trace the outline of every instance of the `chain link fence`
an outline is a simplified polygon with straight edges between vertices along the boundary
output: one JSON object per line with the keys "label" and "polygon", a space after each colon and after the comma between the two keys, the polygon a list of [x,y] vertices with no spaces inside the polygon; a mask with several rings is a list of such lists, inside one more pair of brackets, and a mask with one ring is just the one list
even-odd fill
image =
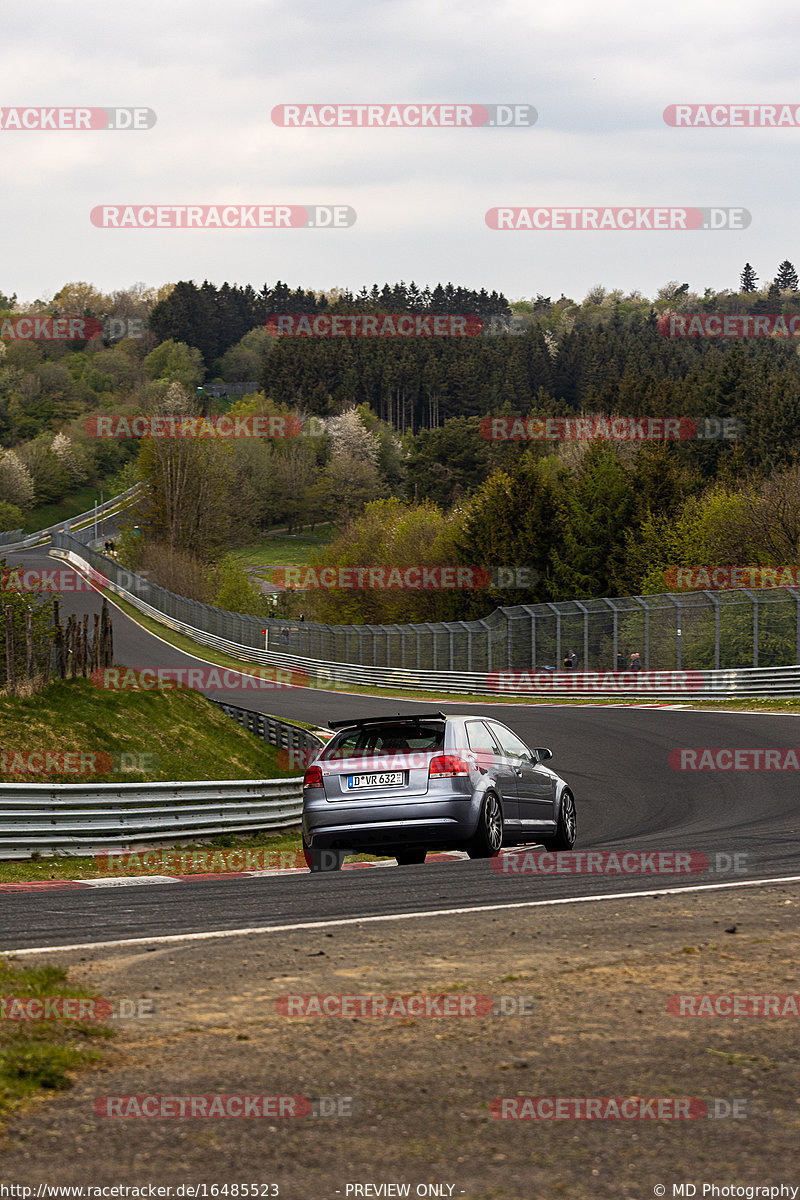
{"label": "chain link fence", "polygon": [[239,645],[324,662],[420,671],[469,672],[560,670],[571,651],[575,670],[614,670],[620,654],[627,669],[631,653],[638,652],[644,670],[708,670],[785,666],[800,663],[800,592],[793,588],[737,589],[574,601],[500,608],[481,620],[403,625],[330,625],[234,613],[182,597],[132,573],[85,545],[81,536],[55,532],[52,545],[78,554],[99,572],[166,617]]}

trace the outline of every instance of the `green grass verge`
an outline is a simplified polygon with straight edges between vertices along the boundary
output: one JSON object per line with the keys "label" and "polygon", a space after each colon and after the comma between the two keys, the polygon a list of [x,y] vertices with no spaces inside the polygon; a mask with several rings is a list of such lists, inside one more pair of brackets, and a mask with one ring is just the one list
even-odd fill
{"label": "green grass verge", "polygon": [[[101,1059],[96,1041],[113,1036],[108,1025],[72,1019],[21,1020],[4,1017],[0,1013],[0,1123],[37,1094],[66,1090],[72,1086],[72,1073]],[[35,997],[90,998],[94,994],[68,985],[66,972],[58,966],[49,965],[21,968],[0,959],[0,997],[6,998],[6,1012],[13,1010],[8,1003],[9,998]]]}
{"label": "green grass verge", "polygon": [[24,534],[32,533],[84,513],[94,506],[95,501],[100,502],[102,492],[104,500],[108,500],[113,496],[106,484],[98,484],[85,487],[72,493],[56,504],[45,505],[32,509],[23,526]]}
{"label": "green grass verge", "polygon": [[[0,781],[22,783],[99,783],[296,777],[299,771],[279,766],[276,749],[250,734],[197,692],[189,690],[139,691],[101,691],[88,679],[56,681],[45,690],[26,697],[0,696],[0,767],[4,768]],[[30,756],[38,754],[68,754],[74,757],[62,763],[65,773],[52,772],[53,761],[38,775],[24,769]]]}
{"label": "green grass verge", "polygon": [[[201,854],[205,857],[192,863],[187,859],[187,870],[148,870],[141,874],[201,874],[207,871],[216,850],[239,850],[255,853],[301,854],[302,848],[299,827],[274,833],[266,831],[246,837],[229,834],[205,839],[187,840],[165,848],[164,854],[172,851]],[[123,873],[110,867],[101,856],[59,855],[44,858],[0,861],[0,883],[19,883],[90,879],[119,875]],[[139,845],[135,851],[141,855],[155,848],[156,843]],[[270,857],[264,860],[264,867],[269,867],[271,862],[286,864],[285,860],[274,860]],[[298,866],[303,864],[298,857]]]}
{"label": "green grass verge", "polygon": [[[80,755],[129,755],[123,762],[148,769],[82,773],[6,771],[0,777],[2,783],[99,783],[233,779],[296,778],[301,771],[279,764],[278,751],[240,727],[201,694],[187,690],[159,691],[100,691],[87,679],[56,681],[45,690],[26,697],[0,696],[0,765],[10,767],[35,754],[77,755],[69,765],[91,765],[90,759],[81,763]],[[0,883],[91,878],[115,873],[91,856],[58,855],[32,860],[8,860],[0,862]],[[217,848],[301,852],[299,827],[279,832],[264,831],[248,836],[229,834],[180,842],[180,848],[207,850]],[[106,765],[100,758],[94,765]]]}

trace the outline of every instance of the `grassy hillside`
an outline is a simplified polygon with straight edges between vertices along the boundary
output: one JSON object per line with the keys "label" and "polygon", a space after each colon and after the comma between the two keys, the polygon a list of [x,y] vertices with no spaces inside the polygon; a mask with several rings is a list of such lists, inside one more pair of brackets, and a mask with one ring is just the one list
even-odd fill
{"label": "grassy hillside", "polygon": [[[58,783],[268,778],[297,775],[298,771],[279,768],[276,750],[241,728],[201,694],[192,691],[130,692],[100,691],[87,679],[54,682],[47,690],[26,698],[0,697],[0,782]],[[29,766],[31,754],[97,755],[92,773],[75,773],[79,760],[58,760],[67,770],[59,773],[49,769],[39,774],[12,769],[22,756]]]}
{"label": "grassy hillside", "polygon": [[23,529],[26,534],[38,531],[86,512],[94,506],[95,501],[100,502],[102,495],[106,501],[114,494],[107,484],[98,484],[90,485],[71,493],[57,504],[43,505],[33,509],[28,515],[23,525]]}

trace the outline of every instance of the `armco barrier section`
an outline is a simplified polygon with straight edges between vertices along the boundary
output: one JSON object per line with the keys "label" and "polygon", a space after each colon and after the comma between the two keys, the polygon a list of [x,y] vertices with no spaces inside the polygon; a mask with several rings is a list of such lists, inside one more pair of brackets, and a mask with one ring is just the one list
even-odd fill
{"label": "armco barrier section", "polygon": [[[486,672],[459,672],[443,670],[406,670],[318,660],[266,650],[222,638],[168,616],[118,584],[109,581],[108,590],[124,598],[139,611],[199,643],[227,653],[241,660],[276,667],[292,673],[293,677],[305,675],[303,686],[333,690],[340,686],[362,685],[398,690],[409,689],[443,693],[508,697],[543,696],[597,698],[620,696],[645,702],[649,699],[691,700],[700,698],[785,697],[800,696],[800,666],[716,671],[563,671],[559,672],[494,670]],[[108,561],[65,535],[59,535],[57,554],[79,569],[102,572]],[[152,588],[145,579],[140,583]]]}
{"label": "armco barrier section", "polygon": [[146,842],[165,842],[231,833],[246,834],[269,829],[277,830],[300,822],[302,811],[302,777],[272,780],[94,784],[0,784],[0,859],[25,859],[37,855],[92,854],[113,849],[129,849]]}
{"label": "armco barrier section", "polygon": [[303,752],[321,749],[324,744],[322,739],[310,731],[262,713],[256,712],[218,701],[211,701],[217,705],[229,716],[254,735],[280,750]]}
{"label": "armco barrier section", "polygon": [[[125,509],[135,498],[142,484],[135,484],[128,490],[83,513],[30,534],[18,541],[6,542],[2,540],[6,535],[0,534],[0,545],[4,551],[14,552],[35,547],[51,538],[54,534],[69,531],[84,522],[92,522],[95,517],[107,516]],[[21,534],[21,530],[13,532]]]}

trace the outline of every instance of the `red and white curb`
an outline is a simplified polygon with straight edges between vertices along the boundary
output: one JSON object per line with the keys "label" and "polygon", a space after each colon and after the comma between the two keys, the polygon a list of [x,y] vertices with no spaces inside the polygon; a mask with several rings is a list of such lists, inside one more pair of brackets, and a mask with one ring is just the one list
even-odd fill
{"label": "red and white curb", "polygon": [[[236,872],[201,872],[185,875],[124,875],[78,880],[45,880],[23,881],[0,884],[0,893],[13,892],[36,892],[48,890],[81,889],[144,885],[174,884],[197,881],[281,877],[289,875],[306,875],[310,873],[306,867],[281,868]],[[397,862],[384,861],[344,863],[342,870],[349,871],[390,867],[397,867]],[[439,863],[465,860],[469,857],[460,851],[427,854],[426,863]],[[509,847],[504,853],[514,850],[519,851],[519,847]]]}

